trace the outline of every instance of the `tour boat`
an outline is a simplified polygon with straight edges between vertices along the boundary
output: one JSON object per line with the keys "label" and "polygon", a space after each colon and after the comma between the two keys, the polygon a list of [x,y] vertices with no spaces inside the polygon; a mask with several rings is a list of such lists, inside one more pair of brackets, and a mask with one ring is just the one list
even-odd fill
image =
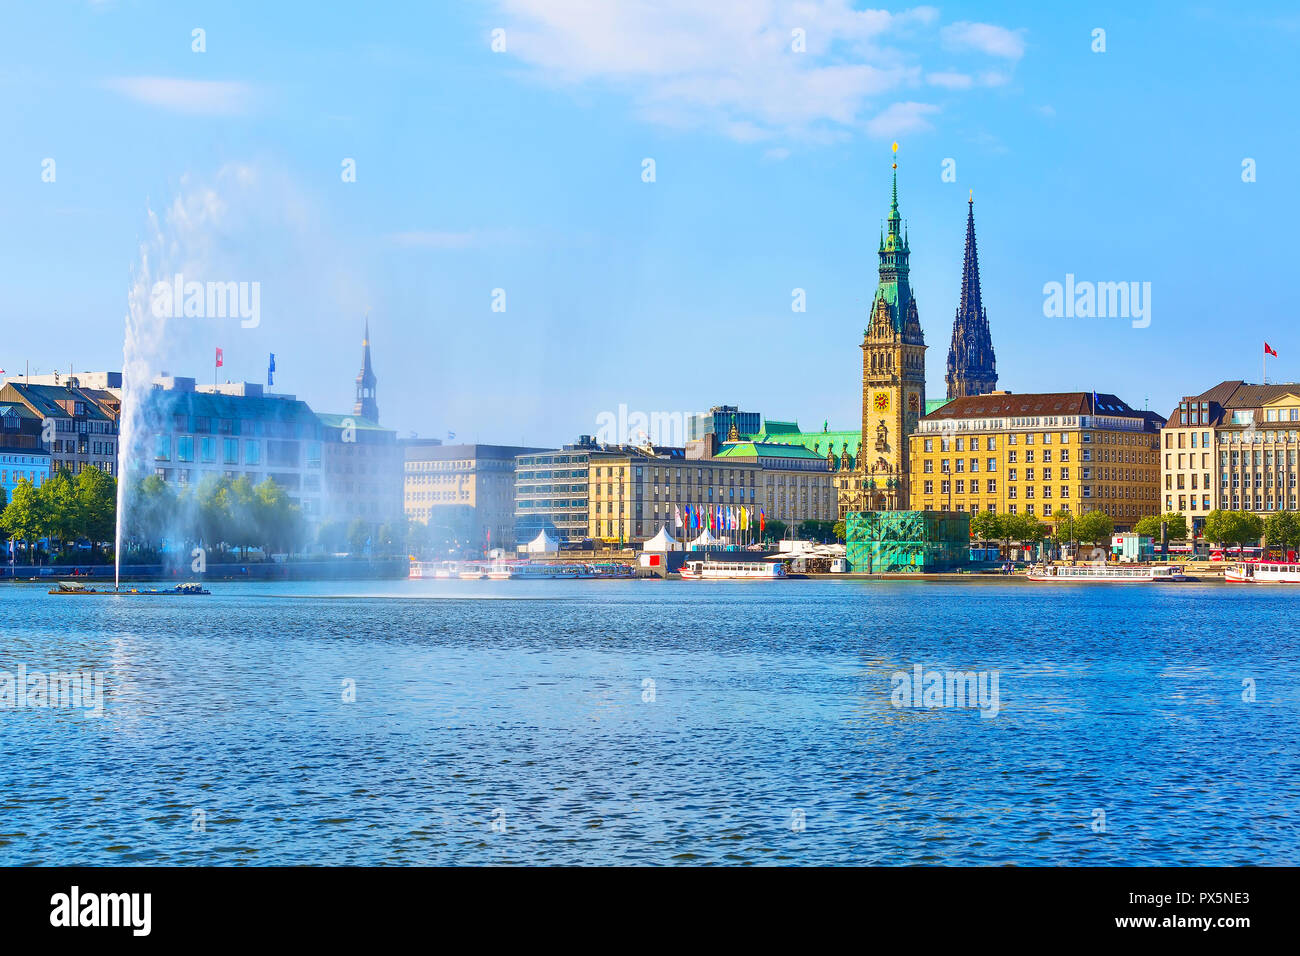
{"label": "tour boat", "polygon": [[1224,580],[1231,583],[1285,583],[1300,584],[1300,563],[1290,562],[1247,562],[1233,565],[1225,571]]}
{"label": "tour boat", "polygon": [[465,568],[456,573],[456,577],[462,580],[477,580],[482,579],[485,575],[483,568],[475,566]]}
{"label": "tour boat", "polygon": [[515,575],[515,567],[508,565],[492,565],[487,571],[487,577],[491,580],[509,580]]}
{"label": "tour boat", "polygon": [[737,562],[706,560],[687,561],[680,570],[682,580],[728,580],[732,579],[751,580],[771,580],[786,577],[786,570],[783,562]]}
{"label": "tour boat", "polygon": [[1038,582],[1073,583],[1110,583],[1131,584],[1177,582],[1186,581],[1182,566],[1176,565],[1156,565],[1134,564],[1102,565],[1081,564],[1072,566],[1067,565],[1033,566],[1027,572],[1028,580]]}
{"label": "tour boat", "polygon": [[412,579],[424,579],[428,578],[449,579],[457,576],[459,567],[457,562],[419,562],[411,561],[408,577]]}

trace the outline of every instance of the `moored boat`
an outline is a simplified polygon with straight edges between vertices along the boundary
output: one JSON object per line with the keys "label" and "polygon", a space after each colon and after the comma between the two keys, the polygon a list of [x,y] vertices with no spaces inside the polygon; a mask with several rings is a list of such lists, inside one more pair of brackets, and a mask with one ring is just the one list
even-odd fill
{"label": "moored boat", "polygon": [[1088,564],[1073,565],[1039,565],[1031,567],[1027,573],[1028,580],[1038,582],[1071,583],[1104,583],[1135,584],[1181,582],[1187,580],[1181,565],[1120,564],[1116,565]]}
{"label": "moored boat", "polygon": [[783,562],[754,562],[697,560],[686,562],[682,567],[680,573],[682,580],[775,580],[786,577],[786,570]]}
{"label": "moored boat", "polygon": [[1292,562],[1276,562],[1260,561],[1234,564],[1225,571],[1224,580],[1230,583],[1281,583],[1300,584],[1300,563]]}

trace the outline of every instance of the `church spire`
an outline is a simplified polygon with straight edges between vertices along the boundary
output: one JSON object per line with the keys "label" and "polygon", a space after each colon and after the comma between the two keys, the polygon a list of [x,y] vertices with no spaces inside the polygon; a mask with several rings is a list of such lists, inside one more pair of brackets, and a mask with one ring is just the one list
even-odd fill
{"label": "church spire", "polygon": [[986,311],[982,303],[975,229],[973,215],[973,189],[968,200],[968,214],[960,302],[955,317],[946,378],[948,399],[989,393],[995,389],[997,380],[996,365]]}
{"label": "church spire", "polygon": [[362,368],[356,378],[356,400],[353,407],[353,415],[359,416],[378,424],[378,413],[376,397],[376,377],[371,364],[370,337],[367,315],[364,328]]}

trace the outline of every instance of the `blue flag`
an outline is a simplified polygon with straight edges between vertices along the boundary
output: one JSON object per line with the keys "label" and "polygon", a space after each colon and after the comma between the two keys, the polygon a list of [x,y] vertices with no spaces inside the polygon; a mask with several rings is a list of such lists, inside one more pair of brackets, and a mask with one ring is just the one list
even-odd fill
{"label": "blue flag", "polygon": [[268,387],[273,385],[273,374],[276,370],[275,357],[274,353],[269,353],[269,359],[267,377],[267,383]]}

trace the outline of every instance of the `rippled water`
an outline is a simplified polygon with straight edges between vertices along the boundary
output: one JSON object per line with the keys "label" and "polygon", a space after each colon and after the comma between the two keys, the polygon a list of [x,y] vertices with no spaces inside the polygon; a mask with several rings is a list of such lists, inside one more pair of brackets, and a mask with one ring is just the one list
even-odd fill
{"label": "rippled water", "polygon": [[[421,582],[213,585],[213,597],[193,599],[52,598],[35,586],[0,586],[0,671],[97,669],[106,673],[105,715],[28,708],[0,710],[0,864],[382,864],[605,863],[1300,864],[1298,588],[1040,586],[1011,582]],[[891,704],[891,674],[914,667],[999,672],[1000,713],[986,720],[976,709],[898,709]],[[1242,701],[1245,680],[1255,681],[1256,701]],[[345,681],[355,681],[356,702],[344,702]]]}

